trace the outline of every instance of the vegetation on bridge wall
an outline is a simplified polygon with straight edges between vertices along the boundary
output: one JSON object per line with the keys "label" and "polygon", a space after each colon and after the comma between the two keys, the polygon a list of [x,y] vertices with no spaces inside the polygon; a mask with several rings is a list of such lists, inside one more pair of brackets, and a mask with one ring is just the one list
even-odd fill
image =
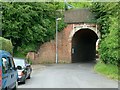
{"label": "vegetation on bridge wall", "polygon": [[[35,3],[35,2],[30,3],[20,2],[5,2],[3,3],[2,4],[2,31],[3,37],[8,38],[6,39],[11,39],[12,42],[14,46],[14,53],[17,57],[19,54],[21,58],[22,57],[25,56],[27,52],[32,51],[36,51],[37,48],[39,48],[39,46],[45,42],[46,42],[54,38],[55,34],[55,19],[58,17],[63,17],[62,14],[62,12],[59,12],[57,11],[59,7],[59,2],[57,3],[53,2],[39,2]],[[59,30],[62,30],[63,26],[64,28],[64,23],[62,19],[60,22],[59,20]],[[22,53],[19,53],[20,52]],[[21,54],[23,55],[20,55]]]}
{"label": "vegetation on bridge wall", "polygon": [[118,14],[119,9],[118,4],[120,3],[114,2],[100,3],[100,2],[98,3],[93,3],[92,7],[92,11],[96,13],[96,15],[97,23],[100,24],[101,28],[100,30],[101,34],[101,41],[99,46],[99,50],[100,58],[104,63],[109,63],[114,65],[118,65],[119,60],[118,57],[118,51],[120,48],[118,45],[118,18],[119,12]]}

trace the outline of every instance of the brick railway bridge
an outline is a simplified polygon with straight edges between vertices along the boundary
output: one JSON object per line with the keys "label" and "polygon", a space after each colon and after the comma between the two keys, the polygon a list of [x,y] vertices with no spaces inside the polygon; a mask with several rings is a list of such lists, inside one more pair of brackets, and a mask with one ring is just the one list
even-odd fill
{"label": "brick railway bridge", "polygon": [[[95,23],[93,21],[95,20],[94,16],[90,11],[89,9],[75,9],[73,10],[69,10],[64,13],[64,20],[67,24],[67,25],[64,29],[64,30],[58,33],[58,62],[61,63],[67,63],[86,62],[90,62],[95,60],[96,50],[97,49],[100,38],[99,26]],[[52,41],[43,44],[40,48],[37,53],[29,52],[28,54],[29,58],[30,58],[36,63],[55,63],[56,46],[55,41],[57,40],[50,40]]]}

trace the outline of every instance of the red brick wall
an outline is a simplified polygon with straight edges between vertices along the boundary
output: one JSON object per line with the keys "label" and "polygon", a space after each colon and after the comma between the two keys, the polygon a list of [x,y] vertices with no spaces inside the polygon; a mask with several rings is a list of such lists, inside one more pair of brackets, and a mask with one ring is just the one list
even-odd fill
{"label": "red brick wall", "polygon": [[[73,26],[74,25],[70,24],[65,28],[64,29],[64,30],[58,33],[58,61],[61,63],[71,63],[71,41],[69,41],[69,38],[70,32],[73,28]],[[55,56],[56,50],[56,46],[55,42],[56,44],[55,40],[51,40],[50,42],[45,43],[42,45],[37,53],[37,56],[35,61],[37,62],[35,63],[55,63]]]}
{"label": "red brick wall", "polygon": [[[71,44],[72,36],[73,36],[75,32],[72,31],[74,26],[77,26],[85,24],[83,23],[79,24],[68,24],[66,28],[60,32],[58,34],[58,61],[61,63],[71,63]],[[47,42],[40,46],[39,50],[38,51],[38,52],[33,55],[33,53],[29,55],[31,56],[28,57],[32,57],[29,59],[33,60],[33,63],[55,63],[56,51],[56,40],[52,40],[49,42]],[[95,27],[96,25],[94,24],[88,24],[88,26],[95,28],[97,27]]]}

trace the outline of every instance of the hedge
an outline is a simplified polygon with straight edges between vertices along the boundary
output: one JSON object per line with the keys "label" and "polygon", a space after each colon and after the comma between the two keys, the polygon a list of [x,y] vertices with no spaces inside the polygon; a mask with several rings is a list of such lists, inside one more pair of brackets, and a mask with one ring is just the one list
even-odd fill
{"label": "hedge", "polygon": [[13,53],[13,46],[10,40],[6,39],[2,37],[0,37],[0,50],[4,50],[10,52],[12,55]]}

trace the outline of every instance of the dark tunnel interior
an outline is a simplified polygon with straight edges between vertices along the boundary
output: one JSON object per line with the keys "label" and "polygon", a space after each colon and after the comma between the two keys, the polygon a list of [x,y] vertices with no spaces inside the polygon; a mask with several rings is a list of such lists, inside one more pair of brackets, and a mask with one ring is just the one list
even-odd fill
{"label": "dark tunnel interior", "polygon": [[93,31],[90,29],[86,29],[88,28],[84,29],[81,29],[77,31],[74,35],[72,39],[72,47],[71,51],[72,57],[72,63],[83,62],[90,62],[95,60],[96,50],[96,42],[98,38],[97,34]]}

